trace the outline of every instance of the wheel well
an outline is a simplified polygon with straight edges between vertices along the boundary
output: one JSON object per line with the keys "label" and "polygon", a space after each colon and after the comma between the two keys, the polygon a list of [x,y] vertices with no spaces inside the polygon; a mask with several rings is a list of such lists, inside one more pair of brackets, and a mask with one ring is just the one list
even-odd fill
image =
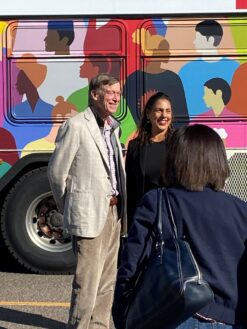
{"label": "wheel well", "polygon": [[12,178],[7,184],[0,192],[0,210],[2,205],[4,201],[6,196],[19,179],[24,175],[29,172],[35,169],[43,167],[47,167],[48,163],[41,162],[37,162],[37,163],[28,164],[27,166],[23,168],[14,176]]}
{"label": "wheel well", "polygon": [[42,167],[47,167],[48,165],[49,159],[51,154],[47,153],[43,154],[32,154],[22,158],[18,161],[15,164],[0,180],[0,209],[2,209],[2,206],[7,195],[12,188],[21,177],[27,173],[35,169]]}

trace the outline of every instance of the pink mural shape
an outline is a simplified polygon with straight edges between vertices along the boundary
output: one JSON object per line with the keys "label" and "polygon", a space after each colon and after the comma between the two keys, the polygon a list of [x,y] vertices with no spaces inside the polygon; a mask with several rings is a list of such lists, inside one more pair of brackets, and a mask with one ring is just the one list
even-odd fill
{"label": "pink mural shape", "polygon": [[216,117],[214,112],[212,109],[202,114],[197,116],[197,119],[201,119],[203,123],[215,130],[219,134],[223,141],[226,148],[245,148],[247,145],[246,136],[246,126],[238,122],[233,122],[225,120],[233,116],[236,120],[236,113],[231,112],[228,108],[224,108],[220,116]]}

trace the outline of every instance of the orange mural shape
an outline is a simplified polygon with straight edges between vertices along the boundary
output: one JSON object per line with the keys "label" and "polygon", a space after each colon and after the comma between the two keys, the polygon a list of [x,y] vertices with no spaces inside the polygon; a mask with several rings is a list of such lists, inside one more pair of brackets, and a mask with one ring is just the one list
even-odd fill
{"label": "orange mural shape", "polygon": [[47,67],[44,65],[37,62],[37,60],[34,55],[30,54],[23,54],[22,57],[24,58],[17,60],[16,65],[17,68],[23,71],[33,84],[37,89],[41,84],[42,84],[45,79],[47,72]]}
{"label": "orange mural shape", "polygon": [[228,104],[228,109],[233,112],[237,113],[241,115],[247,115],[247,110],[246,106],[247,98],[246,88],[247,80],[247,63],[244,63],[238,67],[233,76],[231,84],[231,88],[232,94],[230,102]]}

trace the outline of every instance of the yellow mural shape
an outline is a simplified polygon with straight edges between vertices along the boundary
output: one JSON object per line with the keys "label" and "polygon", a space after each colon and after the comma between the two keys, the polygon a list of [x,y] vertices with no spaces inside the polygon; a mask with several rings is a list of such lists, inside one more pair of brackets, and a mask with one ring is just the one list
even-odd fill
{"label": "yellow mural shape", "polygon": [[[2,36],[4,32],[7,25],[8,24],[4,21],[0,21],[0,49],[4,48],[3,47],[5,48],[6,46],[5,42],[5,38],[2,38]],[[0,61],[2,61],[2,52],[0,52]]]}

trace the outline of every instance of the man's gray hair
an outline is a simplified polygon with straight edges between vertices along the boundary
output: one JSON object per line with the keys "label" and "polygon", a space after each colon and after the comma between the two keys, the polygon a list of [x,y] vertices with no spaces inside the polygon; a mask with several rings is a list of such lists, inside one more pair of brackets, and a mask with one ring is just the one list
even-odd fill
{"label": "man's gray hair", "polygon": [[96,90],[102,89],[103,86],[108,85],[112,85],[120,82],[119,81],[116,77],[115,77],[106,73],[101,73],[91,79],[89,86],[89,95],[88,93],[89,105],[93,104],[92,103],[92,98],[91,94],[92,90],[98,91]]}

